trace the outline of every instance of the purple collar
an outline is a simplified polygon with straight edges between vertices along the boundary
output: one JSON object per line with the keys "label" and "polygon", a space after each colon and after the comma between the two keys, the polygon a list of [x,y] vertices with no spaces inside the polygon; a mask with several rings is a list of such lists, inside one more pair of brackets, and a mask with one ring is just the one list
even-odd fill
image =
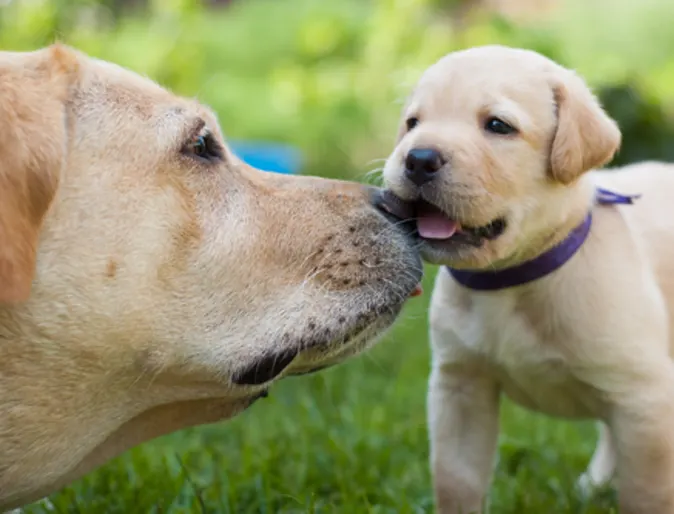
{"label": "purple collar", "polygon": [[[592,215],[590,211],[581,224],[574,228],[562,242],[544,253],[533,259],[513,267],[495,271],[471,270],[458,270],[447,267],[450,273],[458,283],[470,289],[482,291],[491,291],[513,287],[525,284],[541,278],[555,271],[567,262],[580,248],[589,234],[592,222]],[[595,201],[601,205],[612,204],[630,204],[641,195],[621,195],[598,187]]]}

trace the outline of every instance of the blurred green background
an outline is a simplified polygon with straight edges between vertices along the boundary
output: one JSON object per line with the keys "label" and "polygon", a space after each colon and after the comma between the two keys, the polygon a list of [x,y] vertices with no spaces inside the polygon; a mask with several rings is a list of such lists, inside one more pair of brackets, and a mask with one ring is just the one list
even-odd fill
{"label": "blurred green background", "polygon": [[[642,159],[674,160],[674,8],[672,0],[239,0],[200,2],[194,0],[0,0],[0,47],[5,50],[31,50],[59,39],[92,55],[124,65],[181,94],[196,97],[214,108],[228,138],[292,143],[305,153],[304,173],[376,182],[378,168],[392,147],[402,100],[424,68],[449,51],[492,42],[531,48],[577,70],[587,78],[623,131],[624,143],[615,165]],[[426,443],[425,391],[429,357],[426,330],[427,295],[410,303],[398,325],[376,349],[365,356],[315,376],[289,379],[275,387],[270,398],[259,403],[233,422],[180,432],[134,449],[51,499],[28,508],[28,512],[199,512],[266,513],[335,512],[416,513],[433,511]],[[507,405],[503,411],[499,461],[491,499],[493,513],[609,513],[615,508],[614,493],[608,490],[589,500],[576,497],[572,481],[584,468],[595,443],[592,424],[548,420]],[[426,291],[431,290],[435,268],[427,268]]]}
{"label": "blurred green background", "polygon": [[[192,0],[0,0],[0,44],[3,49],[32,49],[60,39],[95,56],[118,63],[149,76],[178,93],[197,97],[217,110],[228,137],[284,141],[301,147],[307,158],[306,173],[357,178],[373,168],[373,160],[385,157],[392,145],[400,104],[422,70],[442,55],[458,48],[496,42],[531,48],[576,69],[588,79],[623,130],[625,143],[616,164],[644,158],[674,158],[672,109],[674,105],[674,30],[674,2],[663,0],[508,0],[496,1],[442,0],[219,0],[202,3]],[[518,9],[487,9],[491,5],[520,5],[532,13],[508,18],[507,14]]]}

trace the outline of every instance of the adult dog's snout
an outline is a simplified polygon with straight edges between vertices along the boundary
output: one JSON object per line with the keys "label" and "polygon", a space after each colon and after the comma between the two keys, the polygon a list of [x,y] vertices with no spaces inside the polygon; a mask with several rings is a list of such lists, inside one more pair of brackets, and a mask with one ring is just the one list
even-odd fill
{"label": "adult dog's snout", "polygon": [[441,153],[437,150],[430,148],[412,148],[407,154],[405,161],[405,176],[412,182],[418,186],[421,186],[431,181],[446,162]]}

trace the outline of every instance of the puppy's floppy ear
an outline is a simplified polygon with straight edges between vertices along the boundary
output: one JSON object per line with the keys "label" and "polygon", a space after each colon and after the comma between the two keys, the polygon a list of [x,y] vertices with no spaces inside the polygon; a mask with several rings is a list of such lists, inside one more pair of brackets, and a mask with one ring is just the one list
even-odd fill
{"label": "puppy's floppy ear", "polygon": [[0,52],[0,303],[12,303],[24,301],[29,297],[35,271],[38,240],[42,223],[56,192],[66,153],[67,130],[66,105],[70,88],[77,70],[77,58],[74,52],[58,44],[47,49],[23,54]]}
{"label": "puppy's floppy ear", "polygon": [[608,116],[583,80],[573,72],[565,69],[561,74],[557,74],[553,84],[553,91],[557,106],[558,125],[551,145],[550,166],[552,177],[563,184],[570,184],[583,173],[591,169],[603,166],[613,158],[621,143],[621,133],[615,121]]}

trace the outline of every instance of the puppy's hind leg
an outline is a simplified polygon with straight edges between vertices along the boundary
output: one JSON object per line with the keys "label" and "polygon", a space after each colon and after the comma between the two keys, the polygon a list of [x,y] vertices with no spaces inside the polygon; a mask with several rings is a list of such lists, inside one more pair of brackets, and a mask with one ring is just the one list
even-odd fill
{"label": "puppy's hind leg", "polygon": [[579,478],[577,485],[579,492],[586,498],[591,497],[595,490],[602,488],[609,484],[614,474],[616,466],[616,455],[613,440],[611,434],[607,425],[602,422],[598,422],[598,440],[596,448],[587,469]]}
{"label": "puppy's hind leg", "polygon": [[[52,502],[47,498],[37,501],[34,505],[39,505],[42,509],[48,512],[56,512],[56,508]],[[17,508],[6,512],[5,514],[26,514],[28,511],[23,508]]]}

